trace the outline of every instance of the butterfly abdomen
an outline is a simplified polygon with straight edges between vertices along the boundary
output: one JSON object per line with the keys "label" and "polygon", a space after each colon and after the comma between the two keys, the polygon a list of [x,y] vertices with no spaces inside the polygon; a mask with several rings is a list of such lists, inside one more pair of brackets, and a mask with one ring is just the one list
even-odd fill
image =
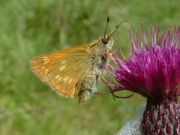
{"label": "butterfly abdomen", "polygon": [[81,85],[79,96],[79,102],[82,103],[83,103],[93,95],[93,92],[94,94],[97,90],[97,85],[99,77],[100,76],[94,73],[88,73],[88,74],[84,79]]}

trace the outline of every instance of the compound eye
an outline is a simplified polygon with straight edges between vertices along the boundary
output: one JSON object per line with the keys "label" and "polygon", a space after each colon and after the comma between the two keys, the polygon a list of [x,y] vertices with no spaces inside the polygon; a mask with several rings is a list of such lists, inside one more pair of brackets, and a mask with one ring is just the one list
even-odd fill
{"label": "compound eye", "polygon": [[107,38],[102,38],[102,42],[103,44],[107,44],[109,41],[109,39]]}

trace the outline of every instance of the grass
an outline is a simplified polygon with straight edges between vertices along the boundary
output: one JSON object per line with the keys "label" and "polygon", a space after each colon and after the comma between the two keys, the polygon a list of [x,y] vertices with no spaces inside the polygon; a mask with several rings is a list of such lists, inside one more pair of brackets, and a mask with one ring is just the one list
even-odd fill
{"label": "grass", "polygon": [[[129,99],[120,99],[113,102],[111,95],[101,96],[95,96],[83,105],[79,105],[77,99],[69,99],[58,96],[47,86],[42,83],[32,74],[28,63],[31,58],[35,56],[48,53],[65,48],[73,46],[77,44],[87,43],[95,39],[103,34],[107,16],[110,16],[111,20],[108,30],[112,30],[117,24],[123,20],[128,20],[134,30],[138,30],[143,20],[145,27],[156,24],[163,30],[175,25],[179,25],[180,8],[179,7],[180,2],[176,1],[160,0],[158,1],[154,0],[150,1],[132,0],[134,1],[122,0],[103,1],[91,0],[85,1],[81,0],[77,1],[69,0],[18,0],[8,0],[10,1],[1,0],[0,5],[0,93],[0,135],[52,135],[108,135],[115,134],[126,121],[131,118],[138,106],[145,102],[143,98],[137,95]],[[113,38],[117,40],[116,44],[120,45],[127,56],[130,44],[127,24],[123,24]],[[100,84],[99,90],[107,90],[104,86]]]}

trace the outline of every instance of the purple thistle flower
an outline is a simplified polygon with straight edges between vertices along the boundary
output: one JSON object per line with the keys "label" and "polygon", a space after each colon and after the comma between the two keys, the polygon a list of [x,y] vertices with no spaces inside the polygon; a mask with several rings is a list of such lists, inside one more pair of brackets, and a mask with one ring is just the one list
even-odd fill
{"label": "purple thistle flower", "polygon": [[[147,98],[147,103],[143,118],[141,125],[144,134],[149,135],[176,135],[180,134],[180,103],[178,103],[178,97],[180,94],[180,49],[179,45],[180,35],[180,25],[174,32],[168,31],[168,33],[162,33],[161,39],[159,36],[159,30],[155,26],[154,29],[150,28],[150,38],[146,38],[146,35],[142,26],[142,34],[136,33],[136,43],[131,30],[130,31],[130,37],[132,45],[132,52],[129,59],[125,57],[122,61],[116,53],[113,55],[115,63],[118,66],[114,67],[109,66],[108,68],[111,75],[116,79],[117,83],[111,83],[111,87],[114,86],[113,89],[114,92],[118,91],[125,90],[131,91],[139,94]],[[124,57],[124,53],[120,50],[121,55]]]}

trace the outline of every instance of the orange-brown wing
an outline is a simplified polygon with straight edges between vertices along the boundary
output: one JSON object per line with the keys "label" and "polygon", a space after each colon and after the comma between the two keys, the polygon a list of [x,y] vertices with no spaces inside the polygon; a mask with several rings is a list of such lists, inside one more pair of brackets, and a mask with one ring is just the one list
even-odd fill
{"label": "orange-brown wing", "polygon": [[75,95],[79,92],[79,82],[82,81],[85,76],[90,69],[91,67],[91,61],[90,56],[88,52],[89,51],[87,46],[79,46],[77,47],[76,47],[57,52],[49,55],[35,58],[30,61],[31,66],[33,71],[41,80],[47,84],[59,94],[63,95],[64,96],[69,96],[73,97]]}

